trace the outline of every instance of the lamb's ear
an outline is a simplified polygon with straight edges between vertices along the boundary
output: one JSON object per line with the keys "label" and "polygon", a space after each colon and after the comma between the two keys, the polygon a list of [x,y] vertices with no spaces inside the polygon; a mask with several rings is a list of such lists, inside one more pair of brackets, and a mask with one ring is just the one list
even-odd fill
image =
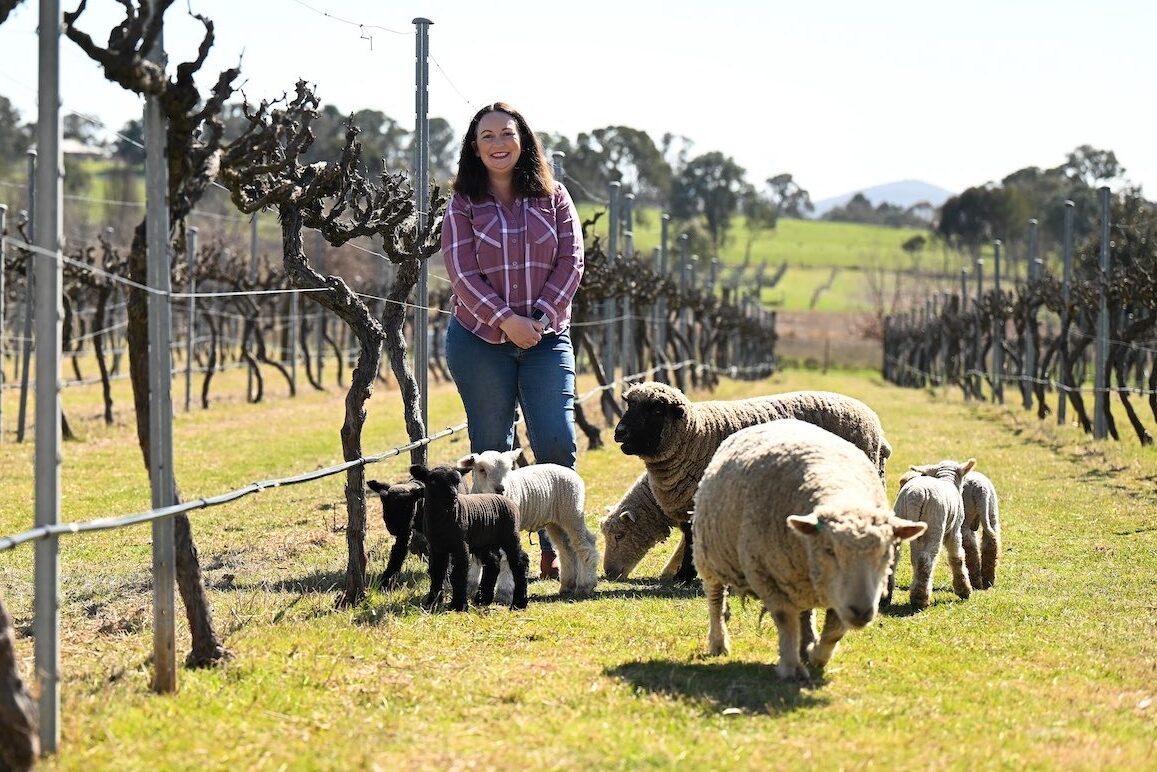
{"label": "lamb's ear", "polygon": [[916,538],[924,534],[927,529],[927,524],[922,522],[917,522],[899,518],[894,518],[892,522],[894,534],[901,541],[908,541]]}
{"label": "lamb's ear", "polygon": [[383,493],[388,487],[388,485],[372,479],[366,479],[366,486],[376,493]]}
{"label": "lamb's ear", "polygon": [[621,514],[622,519],[626,520],[634,524],[637,520],[636,515],[632,511],[628,510],[624,510]]}
{"label": "lamb's ear", "polygon": [[527,465],[524,453],[522,448],[518,448],[504,452],[501,454],[510,466],[511,470],[517,468],[521,465]]}
{"label": "lamb's ear", "polygon": [[909,469],[923,475],[927,475],[932,474],[937,465],[935,463],[930,465],[911,465]]}
{"label": "lamb's ear", "polygon": [[976,458],[969,458],[962,468],[961,472],[962,476],[966,474],[976,467]]}
{"label": "lamb's ear", "polygon": [[428,480],[428,470],[426,466],[422,464],[413,464],[410,468],[410,473],[413,478],[424,483]]}
{"label": "lamb's ear", "polygon": [[472,453],[457,460],[456,464],[459,470],[460,471],[464,469],[468,470],[473,468],[478,459],[478,454]]}
{"label": "lamb's ear", "polygon": [[821,531],[823,526],[817,516],[813,513],[805,515],[793,515],[788,517],[787,521],[790,527],[794,529],[797,533],[807,536],[813,536],[817,534]]}

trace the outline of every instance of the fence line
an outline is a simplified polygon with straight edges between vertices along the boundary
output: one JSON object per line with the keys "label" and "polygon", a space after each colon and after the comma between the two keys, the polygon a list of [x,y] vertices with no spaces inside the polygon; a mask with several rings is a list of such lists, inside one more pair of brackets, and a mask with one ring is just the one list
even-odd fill
{"label": "fence line", "polygon": [[[1020,374],[1003,373],[999,379],[1001,383],[1029,383],[1046,386],[1058,392],[1090,394],[1100,393],[1117,394],[1124,392],[1135,395],[1146,396],[1157,394],[1157,390],[1146,389],[1132,386],[1107,387],[1099,388],[1092,386],[1071,386],[1059,382],[1051,378],[1041,378]],[[922,376],[938,386],[950,386],[949,382],[944,380],[942,374],[934,374],[913,366],[895,357],[888,357],[888,361],[892,366],[914,375]],[[985,370],[969,369],[960,373],[961,377],[974,377],[989,378],[992,374]]]}

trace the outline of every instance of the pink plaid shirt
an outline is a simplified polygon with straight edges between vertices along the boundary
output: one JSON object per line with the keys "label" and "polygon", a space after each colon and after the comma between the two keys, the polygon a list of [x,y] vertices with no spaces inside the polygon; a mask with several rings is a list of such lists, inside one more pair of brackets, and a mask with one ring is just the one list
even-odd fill
{"label": "pink plaid shirt", "polygon": [[483,202],[473,202],[461,194],[455,194],[449,203],[442,227],[441,243],[444,262],[453,288],[452,308],[454,317],[467,329],[485,341],[497,344],[508,340],[498,326],[512,315],[530,316],[536,308],[546,313],[548,329],[559,333],[569,327],[572,301],[583,274],[583,245],[580,218],[567,190],[559,182],[552,198],[517,199],[509,209],[489,193]]}

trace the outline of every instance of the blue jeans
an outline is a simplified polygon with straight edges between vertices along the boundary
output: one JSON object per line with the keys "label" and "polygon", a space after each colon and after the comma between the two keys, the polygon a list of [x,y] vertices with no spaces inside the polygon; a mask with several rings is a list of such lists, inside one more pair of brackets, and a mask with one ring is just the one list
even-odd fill
{"label": "blue jeans", "polygon": [[[445,352],[449,369],[460,394],[466,413],[471,451],[509,450],[513,447],[516,403],[521,408],[536,463],[553,463],[574,469],[577,457],[577,440],[574,420],[575,380],[575,359],[569,332],[546,334],[536,346],[523,350],[511,342],[492,344],[480,339],[451,317],[446,336]],[[543,531],[539,534],[544,549],[551,546]]]}

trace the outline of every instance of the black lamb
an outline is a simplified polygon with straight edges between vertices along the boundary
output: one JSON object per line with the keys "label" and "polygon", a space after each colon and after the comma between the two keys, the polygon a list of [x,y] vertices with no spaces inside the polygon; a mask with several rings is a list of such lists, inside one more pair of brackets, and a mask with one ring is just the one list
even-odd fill
{"label": "black lamb", "polygon": [[416,480],[390,485],[374,480],[366,480],[367,487],[379,494],[383,507],[383,518],[386,529],[395,539],[386,567],[380,581],[381,586],[388,589],[396,586],[400,576],[400,572],[408,549],[412,549],[415,554],[425,554],[423,503],[424,486]]}
{"label": "black lamb", "polygon": [[499,570],[498,550],[502,550],[510,566],[514,582],[512,609],[522,609],[528,605],[527,580],[529,560],[521,545],[519,535],[520,515],[516,504],[504,496],[488,493],[471,494],[460,492],[461,472],[450,465],[427,469],[424,465],[416,464],[410,467],[411,476],[424,486],[424,527],[430,553],[429,561],[430,591],[421,604],[428,609],[435,607],[441,600],[443,584],[449,567],[452,596],[450,608],[456,612],[468,609],[467,592],[468,554],[477,557],[484,567],[477,600],[481,605],[492,603]]}

